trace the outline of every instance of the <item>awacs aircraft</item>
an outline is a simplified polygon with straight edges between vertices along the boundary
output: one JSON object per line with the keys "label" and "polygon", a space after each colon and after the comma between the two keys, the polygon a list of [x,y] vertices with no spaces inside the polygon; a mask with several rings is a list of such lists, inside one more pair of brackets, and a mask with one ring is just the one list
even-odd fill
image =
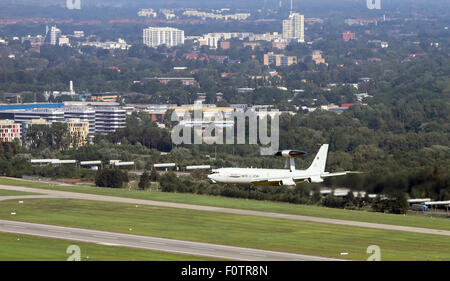
{"label": "awacs aircraft", "polygon": [[299,182],[321,183],[328,177],[346,175],[352,173],[358,173],[349,171],[343,172],[339,172],[333,173],[325,172],[326,162],[329,144],[323,144],[314,159],[310,167],[305,170],[296,170],[294,158],[304,156],[306,152],[295,150],[284,150],[278,152],[274,155],[286,158],[286,164],[285,169],[268,169],[246,168],[227,168],[215,169],[208,177],[213,183],[236,184],[265,185],[274,186],[280,186],[284,185],[289,186],[295,185]]}

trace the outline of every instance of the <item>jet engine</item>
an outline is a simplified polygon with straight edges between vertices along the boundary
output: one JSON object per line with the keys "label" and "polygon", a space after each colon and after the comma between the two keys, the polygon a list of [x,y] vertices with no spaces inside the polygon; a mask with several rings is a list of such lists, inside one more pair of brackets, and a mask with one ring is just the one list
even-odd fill
{"label": "jet engine", "polygon": [[314,177],[310,177],[308,180],[309,183],[322,183],[324,181],[320,176],[316,176]]}

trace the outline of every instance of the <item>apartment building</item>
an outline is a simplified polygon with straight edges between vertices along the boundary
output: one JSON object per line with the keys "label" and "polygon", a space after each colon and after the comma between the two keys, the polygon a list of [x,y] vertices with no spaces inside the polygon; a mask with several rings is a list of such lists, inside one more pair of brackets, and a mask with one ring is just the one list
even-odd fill
{"label": "apartment building", "polygon": [[12,120],[0,120],[0,141],[3,142],[10,142],[16,139],[20,140],[21,138],[21,124],[17,123],[16,123]]}
{"label": "apartment building", "polygon": [[275,54],[272,52],[268,52],[270,53],[264,54],[264,66],[268,66],[272,65],[282,67],[289,66],[293,64],[297,64],[298,61],[296,56],[288,56],[281,54]]}
{"label": "apartment building", "polygon": [[150,27],[143,30],[143,44],[150,47],[156,47],[162,45],[166,45],[169,47],[173,47],[179,45],[184,44],[185,37],[184,35],[184,31],[179,29],[168,27]]}
{"label": "apartment building", "polygon": [[72,139],[72,143],[70,145],[71,148],[76,147],[81,147],[89,143],[89,122],[85,122],[80,120],[81,119],[73,118],[67,120],[68,129]]}

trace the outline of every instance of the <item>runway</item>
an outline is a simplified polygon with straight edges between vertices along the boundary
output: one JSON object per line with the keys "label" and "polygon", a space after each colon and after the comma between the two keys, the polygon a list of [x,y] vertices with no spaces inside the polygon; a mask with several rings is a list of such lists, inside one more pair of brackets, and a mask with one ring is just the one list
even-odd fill
{"label": "runway", "polygon": [[137,235],[82,229],[23,222],[0,220],[0,232],[12,233],[44,237],[99,244],[110,246],[117,246],[167,252],[189,255],[209,257],[226,260],[251,261],[338,261],[335,259],[312,256],[246,248],[195,242]]}
{"label": "runway", "polygon": [[34,188],[11,186],[0,185],[0,189],[36,193],[44,193],[49,196],[57,198],[64,198],[99,201],[144,205],[164,207],[188,209],[193,210],[215,212],[232,214],[284,219],[312,222],[332,224],[360,227],[378,229],[410,232],[417,233],[439,235],[450,236],[450,231],[434,229],[383,224],[355,221],[335,219],[316,217],[297,215],[276,213],[237,209],[198,205],[147,200],[110,196],[90,194]]}

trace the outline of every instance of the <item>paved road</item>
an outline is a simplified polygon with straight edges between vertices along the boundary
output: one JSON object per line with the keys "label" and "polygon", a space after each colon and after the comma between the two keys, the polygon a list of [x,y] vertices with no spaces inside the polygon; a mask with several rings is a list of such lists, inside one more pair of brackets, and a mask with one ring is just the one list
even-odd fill
{"label": "paved road", "polygon": [[203,256],[228,260],[253,261],[337,261],[337,259],[327,258],[312,256],[271,251],[203,243],[144,236],[83,229],[31,223],[27,223],[14,221],[0,220],[0,232],[4,232],[45,237],[75,241],[94,243],[111,246],[118,246],[151,250],[198,256]]}
{"label": "paved road", "polygon": [[417,233],[440,235],[446,236],[450,236],[450,231],[424,228],[373,223],[345,220],[334,219],[297,215],[276,213],[226,208],[177,203],[127,198],[121,197],[98,195],[52,190],[23,187],[0,185],[0,189],[28,192],[42,193],[59,198],[65,198],[87,200],[101,201],[156,206],[162,207],[179,208],[194,210],[215,212],[232,214],[245,215],[273,218],[277,218],[301,221],[303,221],[332,224],[388,230],[403,231]]}

